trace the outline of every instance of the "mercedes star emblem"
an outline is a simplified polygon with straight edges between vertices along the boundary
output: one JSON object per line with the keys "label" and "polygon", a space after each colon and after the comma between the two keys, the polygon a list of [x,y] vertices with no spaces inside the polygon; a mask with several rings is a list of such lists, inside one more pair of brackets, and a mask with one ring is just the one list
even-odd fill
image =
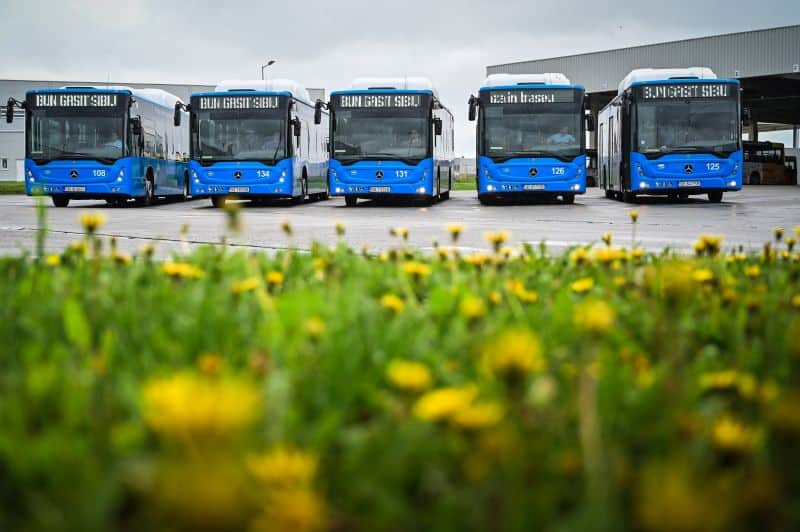
{"label": "mercedes star emblem", "polygon": [[239,179],[243,176],[242,175],[241,171],[237,171],[234,173],[234,177],[237,179]]}
{"label": "mercedes star emblem", "polygon": [[536,177],[538,174],[538,169],[536,168],[531,168],[529,171],[529,175],[532,177]]}
{"label": "mercedes star emblem", "polygon": [[684,172],[687,174],[689,174],[693,173],[694,168],[692,164],[686,164],[684,168]]}
{"label": "mercedes star emblem", "polygon": [[382,170],[378,170],[375,174],[375,177],[378,179],[382,179],[384,176],[384,174]]}
{"label": "mercedes star emblem", "polygon": [[77,178],[78,176],[79,175],[77,170],[71,170],[69,174],[71,178]]}

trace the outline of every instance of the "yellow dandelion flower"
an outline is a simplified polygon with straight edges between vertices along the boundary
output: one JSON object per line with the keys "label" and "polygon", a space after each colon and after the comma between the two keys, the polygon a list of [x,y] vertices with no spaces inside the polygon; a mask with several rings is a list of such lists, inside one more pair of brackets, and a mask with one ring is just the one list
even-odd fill
{"label": "yellow dandelion flower", "polygon": [[782,227],[774,227],[773,230],[773,234],[776,241],[780,242],[783,238],[785,231],[786,230]]}
{"label": "yellow dandelion flower", "polygon": [[386,294],[380,298],[380,302],[381,306],[392,311],[396,314],[400,314],[405,308],[405,304],[403,300],[397,296],[393,294]]}
{"label": "yellow dandelion flower", "polygon": [[267,488],[272,489],[278,488],[283,489],[311,486],[317,471],[317,458],[309,453],[293,449],[279,447],[264,453],[247,457],[246,464],[250,473]]}
{"label": "yellow dandelion flower", "polygon": [[103,214],[99,213],[85,213],[80,216],[80,222],[84,229],[90,234],[92,234],[98,230],[106,222],[106,218]]}
{"label": "yellow dandelion flower", "polygon": [[589,252],[586,248],[576,248],[570,252],[569,258],[572,263],[578,265],[586,264],[591,262],[591,256]]}
{"label": "yellow dandelion flower", "polygon": [[449,233],[454,243],[458,241],[459,238],[462,233],[464,228],[462,224],[450,223],[445,226],[446,231]]}
{"label": "yellow dandelion flower", "polygon": [[430,266],[426,264],[420,262],[414,261],[410,261],[412,262],[407,262],[402,265],[402,269],[404,272],[415,280],[419,280],[423,278],[427,277],[431,274],[432,270]]}
{"label": "yellow dandelion flower", "polygon": [[800,294],[797,294],[792,297],[791,302],[792,306],[796,309],[800,309]]}
{"label": "yellow dandelion flower", "polygon": [[761,268],[757,265],[752,265],[745,268],[744,272],[747,277],[751,279],[757,279],[761,274]]}
{"label": "yellow dandelion flower", "polygon": [[503,244],[509,240],[511,235],[509,231],[493,231],[491,232],[486,232],[484,236],[487,241],[494,247],[495,251],[499,250]]}
{"label": "yellow dandelion flower", "polygon": [[201,279],[204,275],[203,271],[191,264],[179,262],[167,262],[162,265],[162,272],[173,278],[196,279]]}
{"label": "yellow dandelion flower", "polygon": [[88,247],[85,241],[82,240],[78,241],[74,241],[69,244],[68,249],[70,252],[81,255],[85,255],[88,250]]}
{"label": "yellow dandelion flower", "polygon": [[292,226],[289,221],[283,221],[280,226],[282,230],[287,237],[291,237],[293,234],[293,230]]}
{"label": "yellow dandelion flower", "polygon": [[760,444],[761,435],[760,431],[754,428],[748,426],[728,416],[724,416],[715,423],[712,430],[712,440],[715,446],[723,451],[740,454],[745,454],[753,451]]}
{"label": "yellow dandelion flower", "polygon": [[591,333],[602,334],[606,333],[614,326],[616,319],[616,312],[612,306],[603,301],[595,300],[581,302],[575,307],[573,315],[573,321],[578,328]]}
{"label": "yellow dandelion flower", "polygon": [[123,265],[128,265],[132,263],[133,259],[129,253],[117,251],[113,251],[110,255],[110,257],[116,264]]}
{"label": "yellow dandelion flower", "polygon": [[635,262],[639,262],[643,259],[645,255],[645,251],[641,248],[634,248],[631,252],[631,259],[635,261]]}
{"label": "yellow dandelion flower", "polygon": [[584,294],[591,290],[594,286],[595,282],[593,278],[587,278],[589,277],[577,280],[570,285],[572,291],[579,294]]}
{"label": "yellow dandelion flower", "polygon": [[504,332],[484,345],[482,349],[482,358],[484,366],[488,371],[496,375],[509,376],[532,373],[536,374],[544,372],[547,367],[547,362],[543,355],[541,343],[538,337],[530,331],[525,329],[512,329]]}
{"label": "yellow dandelion flower", "polygon": [[471,404],[456,412],[452,417],[452,423],[457,427],[463,430],[470,431],[480,430],[492,427],[496,425],[502,420],[503,414],[503,409],[499,403],[493,402],[488,402],[479,404]]}
{"label": "yellow dandelion flower", "polygon": [[735,388],[737,386],[739,375],[735,370],[723,370],[725,371],[711,372],[701,375],[699,383],[702,389],[723,390]]}
{"label": "yellow dandelion flower", "polygon": [[605,245],[610,247],[612,242],[613,237],[613,233],[609,232],[607,232],[603,234],[601,238]]}
{"label": "yellow dandelion flower", "polygon": [[712,271],[708,269],[704,268],[699,268],[694,270],[692,274],[692,278],[695,282],[702,283],[706,283],[711,281],[714,279],[714,275]]}
{"label": "yellow dandelion flower", "polygon": [[344,223],[342,222],[336,222],[334,228],[335,226],[335,231],[338,236],[344,236],[346,232],[346,228]]}
{"label": "yellow dandelion flower", "polygon": [[59,266],[61,263],[61,258],[59,255],[55,254],[50,254],[46,256],[45,261],[48,266],[55,267]]}
{"label": "yellow dandelion flower", "polygon": [[788,250],[791,253],[796,245],[797,243],[797,239],[793,237],[787,237],[785,240]]}
{"label": "yellow dandelion flower", "polygon": [[473,386],[466,386],[462,387],[441,388],[428,392],[419,398],[415,403],[413,408],[413,412],[416,417],[424,421],[432,422],[441,421],[451,417],[458,412],[464,409],[470,405],[477,395],[477,389]]}
{"label": "yellow dandelion flower", "polygon": [[477,297],[471,296],[467,296],[460,302],[460,311],[461,315],[468,319],[476,319],[484,316],[487,310],[483,301]]}
{"label": "yellow dandelion flower", "polygon": [[231,286],[231,290],[232,294],[237,296],[244,293],[251,292],[255,290],[260,286],[261,282],[260,278],[256,276],[252,276],[242,280],[233,282]]}
{"label": "yellow dandelion flower", "polygon": [[389,382],[396,388],[403,391],[412,392],[419,392],[427,389],[431,386],[433,379],[430,370],[423,364],[418,362],[399,360],[394,360],[388,366],[386,372],[386,376]]}
{"label": "yellow dandelion flower", "polygon": [[200,356],[197,363],[200,370],[204,375],[214,376],[220,373],[223,363],[222,358],[218,355],[211,353],[207,353]]}
{"label": "yellow dandelion flower", "polygon": [[151,244],[143,244],[139,249],[139,254],[146,257],[152,257],[155,251],[155,247]]}
{"label": "yellow dandelion flower", "polygon": [[489,260],[489,256],[483,253],[474,253],[464,257],[465,262],[472,265],[480,267],[487,263]]}
{"label": "yellow dandelion flower", "polygon": [[626,253],[622,250],[618,248],[610,246],[605,246],[607,247],[594,250],[593,255],[595,260],[600,263],[606,265],[613,265],[618,262],[627,259]]}
{"label": "yellow dandelion flower", "polygon": [[326,329],[326,325],[324,321],[317,317],[312,317],[307,319],[304,325],[305,330],[312,339],[319,339],[324,333]]}
{"label": "yellow dandelion flower", "polygon": [[697,254],[700,255],[704,253],[713,256],[717,255],[720,251],[723,238],[721,236],[713,235],[701,235],[698,240],[693,246]]}
{"label": "yellow dandelion flower", "polygon": [[326,530],[328,527],[326,506],[324,500],[313,490],[306,488],[302,489],[288,489],[276,490],[269,494],[267,506],[262,515],[256,518],[249,530],[253,532],[268,532],[281,531],[304,532],[316,532]]}
{"label": "yellow dandelion flower", "polygon": [[407,228],[399,227],[401,228],[392,228],[390,231],[391,236],[392,236],[404,239],[402,240],[407,240],[409,235],[409,232]]}
{"label": "yellow dandelion flower", "polygon": [[285,277],[283,273],[278,271],[273,270],[267,273],[266,279],[269,284],[273,286],[278,286],[284,284]]}
{"label": "yellow dandelion flower", "polygon": [[489,294],[488,298],[491,303],[495,305],[499,305],[502,301],[502,294],[498,291],[493,291]]}
{"label": "yellow dandelion flower", "polygon": [[256,419],[259,409],[259,394],[252,386],[243,381],[235,380],[209,379],[186,373],[180,373],[169,377],[153,379],[147,382],[144,388],[144,416],[146,424],[156,433],[181,440],[188,435],[195,436],[226,436],[231,435],[248,426]]}
{"label": "yellow dandelion flower", "polygon": [[639,218],[639,211],[636,209],[631,209],[628,214],[632,222],[633,223],[637,223],[637,222]]}

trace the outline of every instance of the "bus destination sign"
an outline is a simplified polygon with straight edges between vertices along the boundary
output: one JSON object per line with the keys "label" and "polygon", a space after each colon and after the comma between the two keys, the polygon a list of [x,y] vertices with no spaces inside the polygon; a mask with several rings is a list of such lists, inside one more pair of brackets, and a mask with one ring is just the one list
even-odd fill
{"label": "bus destination sign", "polygon": [[422,106],[423,99],[421,94],[343,94],[337,96],[339,108],[418,108]]}
{"label": "bus destination sign", "polygon": [[490,91],[487,103],[490,105],[515,105],[538,104],[563,103],[574,103],[575,91],[570,89],[562,90],[558,90],[536,89],[537,90],[502,90]]}
{"label": "bus destination sign", "polygon": [[117,107],[121,102],[120,95],[116,94],[88,93],[44,93],[42,94],[34,94],[31,102],[34,107],[63,108],[83,107],[98,108],[106,108]]}
{"label": "bus destination sign", "polygon": [[705,83],[703,84],[663,84],[645,85],[641,86],[640,91],[643,100],[695,99],[728,97],[733,94],[731,84],[719,83]]}
{"label": "bus destination sign", "polygon": [[198,99],[198,110],[231,110],[254,109],[280,109],[280,96],[200,96]]}

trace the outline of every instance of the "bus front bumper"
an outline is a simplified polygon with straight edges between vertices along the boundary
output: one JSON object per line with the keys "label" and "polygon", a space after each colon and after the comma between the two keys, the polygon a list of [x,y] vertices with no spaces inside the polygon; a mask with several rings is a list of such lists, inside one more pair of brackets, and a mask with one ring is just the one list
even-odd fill
{"label": "bus front bumper", "polygon": [[191,196],[203,197],[216,196],[232,196],[243,197],[264,196],[291,197],[293,194],[291,183],[259,184],[209,184],[192,182],[190,189]]}
{"label": "bus front bumper", "polygon": [[330,189],[330,196],[356,196],[364,198],[371,197],[404,196],[430,196],[434,194],[433,189],[428,184],[414,183],[388,184],[357,184],[335,183]]}
{"label": "bus front bumper", "polygon": [[501,193],[530,194],[584,194],[586,190],[585,182],[581,182],[573,180],[565,181],[529,182],[514,182],[491,180],[489,181],[481,180],[479,188],[479,193],[503,194]]}
{"label": "bus front bumper", "polygon": [[53,195],[62,195],[77,199],[102,199],[112,197],[129,197],[133,195],[130,184],[122,182],[104,183],[89,183],[85,184],[67,183],[31,183],[29,180],[26,184],[26,194],[30,196]]}
{"label": "bus front bumper", "polygon": [[742,189],[741,179],[716,177],[712,178],[706,177],[693,179],[688,177],[672,178],[646,178],[641,176],[631,182],[631,191],[643,195],[659,195],[676,193],[685,194],[701,194],[713,191],[735,192]]}

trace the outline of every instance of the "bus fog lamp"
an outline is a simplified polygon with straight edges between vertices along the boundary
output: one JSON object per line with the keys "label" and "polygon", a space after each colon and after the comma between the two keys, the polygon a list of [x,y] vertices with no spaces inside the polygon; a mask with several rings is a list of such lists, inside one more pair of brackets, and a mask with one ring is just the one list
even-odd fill
{"label": "bus fog lamp", "polygon": [[645,189],[649,188],[649,184],[643,181],[639,183],[639,188]]}
{"label": "bus fog lamp", "polygon": [[425,187],[420,187],[417,189],[417,193],[421,194],[425,194],[426,190]]}
{"label": "bus fog lamp", "polygon": [[495,190],[495,187],[492,185],[487,185],[487,191],[491,192]]}
{"label": "bus fog lamp", "polygon": [[580,186],[579,184],[575,184],[571,186],[571,189],[574,191],[578,191],[580,190]]}
{"label": "bus fog lamp", "polygon": [[737,182],[734,180],[733,180],[728,183],[729,187],[734,188],[737,186]]}
{"label": "bus fog lamp", "polygon": [[35,178],[34,177],[30,177],[29,180],[31,183],[35,182]]}

